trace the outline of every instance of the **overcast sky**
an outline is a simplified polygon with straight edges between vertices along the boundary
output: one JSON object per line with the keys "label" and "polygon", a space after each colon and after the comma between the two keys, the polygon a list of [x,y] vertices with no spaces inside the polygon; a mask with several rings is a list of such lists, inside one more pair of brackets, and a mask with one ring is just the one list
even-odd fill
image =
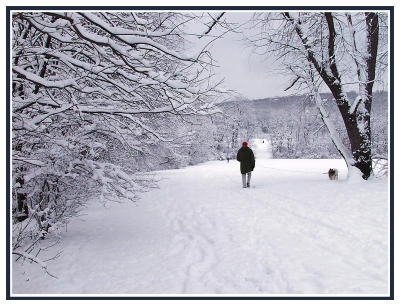
{"label": "overcast sky", "polygon": [[228,37],[218,40],[211,49],[214,57],[220,66],[217,70],[225,80],[224,84],[226,88],[233,89],[237,91],[248,98],[252,99],[288,95],[283,90],[288,86],[288,82],[287,78],[278,73],[276,69],[280,67],[272,59],[264,56],[256,55],[250,48],[245,46],[243,42],[237,39],[241,38],[237,35],[229,35]]}
{"label": "overcast sky", "polygon": [[[287,78],[283,76],[276,71],[279,66],[275,63],[273,59],[265,56],[256,55],[253,50],[244,43],[242,34],[238,33],[228,33],[221,38],[215,41],[210,49],[214,60],[216,60],[219,67],[215,69],[219,77],[224,79],[224,87],[228,89],[232,89],[249,99],[254,99],[277,96],[287,95],[288,93],[283,90],[291,83]],[[246,12],[226,12],[224,16],[229,22],[240,24],[248,21],[252,14],[252,11]],[[214,27],[212,34],[220,34],[221,28]],[[202,32],[201,27],[197,28],[194,24],[192,30]],[[219,12],[210,12],[214,16],[218,16]],[[199,40],[199,43],[204,43],[204,40]]]}

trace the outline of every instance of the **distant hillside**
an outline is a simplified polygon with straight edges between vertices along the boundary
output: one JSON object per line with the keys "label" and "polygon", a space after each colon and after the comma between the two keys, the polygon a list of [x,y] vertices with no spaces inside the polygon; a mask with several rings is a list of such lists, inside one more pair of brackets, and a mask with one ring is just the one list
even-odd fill
{"label": "distant hillside", "polygon": [[[243,106],[253,123],[260,133],[268,134],[272,142],[272,150],[274,158],[340,158],[340,155],[332,143],[329,133],[322,121],[318,110],[315,104],[310,98],[305,95],[300,95],[296,96],[276,97],[253,100],[249,100],[226,102],[225,106],[234,105],[238,105]],[[375,92],[373,99],[371,118],[372,146],[372,151],[375,156],[386,156],[388,151],[388,92]],[[345,145],[349,146],[345,128],[338,109],[332,95],[328,93],[321,94],[332,120]],[[356,92],[349,92],[348,96],[351,101],[355,100],[356,96]]]}
{"label": "distant hillside", "polygon": [[[306,107],[315,107],[315,104],[305,95],[301,95],[297,96],[293,96],[275,97],[244,101],[239,102],[244,103],[248,106],[253,110],[256,117],[259,120],[267,119],[274,115],[274,111],[281,111],[285,110],[290,111],[294,111],[304,103]],[[388,109],[388,92],[375,92],[373,99],[372,112],[383,112],[387,113]],[[328,103],[328,107],[336,110],[336,105],[333,98],[332,94],[328,93],[322,93],[321,95],[323,100],[328,101],[326,102],[332,101],[332,103]],[[352,102],[356,97],[356,92],[349,92],[348,95]]]}

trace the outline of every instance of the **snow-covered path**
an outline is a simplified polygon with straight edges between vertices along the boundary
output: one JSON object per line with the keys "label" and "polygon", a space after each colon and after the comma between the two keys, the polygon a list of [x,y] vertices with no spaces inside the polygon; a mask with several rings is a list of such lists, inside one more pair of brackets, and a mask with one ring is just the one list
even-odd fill
{"label": "snow-covered path", "polygon": [[[49,269],[58,279],[49,278],[35,265],[13,266],[13,294],[36,294],[232,294],[388,294],[388,234],[387,179],[375,180],[368,182],[350,183],[345,181],[345,164],[339,160],[275,160],[258,158],[250,189],[242,189],[238,162],[215,161],[178,170],[160,171],[160,188],[144,194],[136,206],[129,204],[111,204],[106,207],[94,202],[88,207],[85,216],[73,221],[63,235],[62,256],[48,263]],[[339,168],[339,181],[329,181],[324,173],[332,166]]]}

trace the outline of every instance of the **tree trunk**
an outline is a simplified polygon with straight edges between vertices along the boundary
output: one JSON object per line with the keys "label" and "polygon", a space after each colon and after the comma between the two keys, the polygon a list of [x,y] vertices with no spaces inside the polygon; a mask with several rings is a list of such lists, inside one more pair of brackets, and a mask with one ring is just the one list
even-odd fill
{"label": "tree trunk", "polygon": [[349,140],[354,161],[354,166],[358,168],[362,173],[364,179],[368,179],[371,173],[372,169],[371,137],[370,118],[370,111],[371,99],[368,101],[362,101],[359,106],[362,110],[351,113],[350,110],[348,101],[343,104],[342,98],[344,93],[331,90],[335,98],[340,112],[344,122]]}
{"label": "tree trunk", "polygon": [[372,89],[375,78],[375,71],[378,43],[379,26],[378,21],[378,15],[375,13],[366,13],[367,37],[367,58],[363,58],[362,62],[355,62],[359,67],[365,66],[365,75],[358,74],[360,84],[359,101],[354,102],[355,105],[350,104],[342,82],[336,61],[336,40],[337,34],[335,28],[334,19],[332,13],[327,12],[325,15],[329,33],[328,38],[328,47],[329,61],[325,63],[319,62],[307,40],[301,27],[299,21],[297,24],[289,13],[285,13],[286,18],[295,25],[296,32],[302,42],[307,54],[308,60],[315,68],[325,83],[329,88],[335,99],[345,125],[351,148],[351,152],[355,163],[347,166],[354,166],[360,170],[364,179],[368,179],[372,171],[371,136],[370,118],[372,99]]}
{"label": "tree trunk", "polygon": [[[342,86],[342,82],[337,68],[335,54],[335,43],[336,35],[333,18],[331,13],[325,13],[329,31],[329,44],[328,49],[330,61],[329,62],[332,76],[323,69],[318,71],[330,89],[335,99],[344,122],[351,146],[351,150],[354,160],[354,166],[360,170],[364,179],[368,179],[372,171],[371,136],[370,118],[372,99],[372,89],[375,78],[375,71],[378,41],[378,18],[377,14],[371,13],[366,13],[367,33],[367,49],[369,56],[365,59],[366,69],[366,76],[358,71],[358,76],[360,84],[359,101],[355,101],[356,105],[354,106],[350,104]],[[363,66],[363,63],[356,62],[357,66]]]}

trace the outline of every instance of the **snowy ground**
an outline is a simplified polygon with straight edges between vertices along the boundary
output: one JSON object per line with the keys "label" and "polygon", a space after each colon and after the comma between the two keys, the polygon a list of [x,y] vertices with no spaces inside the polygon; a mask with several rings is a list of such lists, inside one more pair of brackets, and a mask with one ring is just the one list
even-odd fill
{"label": "snowy ground", "polygon": [[[340,160],[270,160],[268,145],[259,140],[250,143],[256,150],[256,165],[250,189],[242,189],[238,162],[215,161],[183,169],[159,172],[161,187],[143,195],[136,206],[128,203],[103,206],[93,201],[85,211],[86,215],[74,220],[63,235],[62,245],[48,252],[63,248],[62,256],[48,263],[50,272],[56,275],[58,280],[45,275],[37,265],[13,265],[13,294],[227,294],[232,295],[243,294],[260,295],[277,294],[388,295],[388,205],[387,178],[355,183],[345,181],[346,172],[344,163]],[[339,181],[329,181],[326,173],[330,166],[339,168]]]}

